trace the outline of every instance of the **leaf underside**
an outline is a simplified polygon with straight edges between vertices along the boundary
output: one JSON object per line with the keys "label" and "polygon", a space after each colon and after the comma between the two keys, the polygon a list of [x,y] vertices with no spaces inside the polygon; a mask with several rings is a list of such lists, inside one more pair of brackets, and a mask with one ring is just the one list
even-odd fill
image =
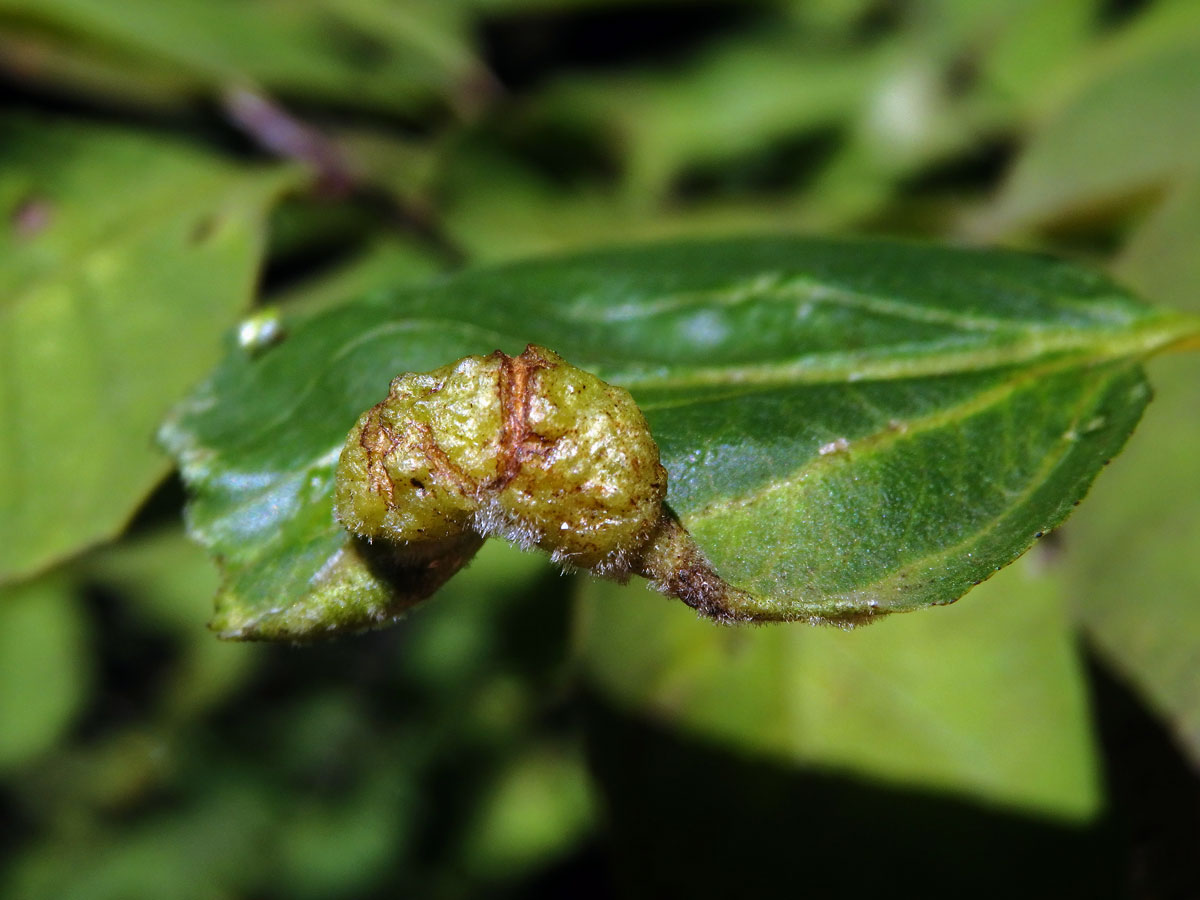
{"label": "leaf underside", "polygon": [[189,512],[191,530],[221,561],[226,575],[214,626],[227,637],[299,639],[386,622],[404,610],[394,591],[331,517],[333,472],[344,437],[360,412],[383,397],[394,374],[435,368],[463,356],[538,343],[634,393],[649,421],[670,476],[668,502],[726,581],[747,593],[756,618],[849,621],[951,601],[1013,559],[1065,516],[1131,432],[1150,396],[1140,364],[1147,355],[1195,332],[1193,321],[1139,302],[1103,276],[1065,263],[1022,254],[873,241],[760,238],[652,245],[529,262],[455,275],[418,288],[376,292],[310,318],[287,323],[288,339],[258,355],[236,350],[172,417],[161,432],[195,495]]}

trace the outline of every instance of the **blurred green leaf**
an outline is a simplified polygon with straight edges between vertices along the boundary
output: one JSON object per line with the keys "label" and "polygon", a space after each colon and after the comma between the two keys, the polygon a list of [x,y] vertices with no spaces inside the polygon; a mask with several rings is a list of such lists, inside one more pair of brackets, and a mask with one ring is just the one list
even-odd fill
{"label": "blurred green leaf", "polygon": [[850,32],[859,23],[862,18],[870,13],[874,0],[787,0],[779,5],[807,29],[822,31],[829,30],[838,33]]}
{"label": "blurred green leaf", "polygon": [[[985,216],[983,233],[994,234],[1038,226],[1111,225],[1148,197],[1158,201],[1135,227],[1115,267],[1121,276],[1147,295],[1196,310],[1200,288],[1200,267],[1193,249],[1200,238],[1200,132],[1194,110],[1200,107],[1200,71],[1194,63],[1200,48],[1200,7],[1192,3],[1164,2],[1152,6],[1077,65],[1072,91],[1034,132],[994,208]],[[1200,594],[1200,574],[1192,550],[1200,536],[1195,523],[1194,496],[1200,484],[1194,449],[1200,437],[1195,421],[1197,369],[1191,358],[1158,362],[1164,378],[1143,437],[1099,487],[1091,514],[1069,529],[1070,581],[1076,613],[1096,645],[1170,723],[1193,758],[1200,758],[1200,683],[1195,674],[1195,636],[1200,630],[1194,598]]]}
{"label": "blurred green leaf", "polygon": [[98,830],[33,847],[0,881],[4,895],[36,900],[159,900],[165,896],[185,900],[212,900],[237,895],[247,887],[262,882],[262,868],[256,862],[264,841],[273,828],[272,809],[266,791],[246,786],[218,785],[199,802],[181,810],[174,810],[151,816],[124,830]]}
{"label": "blurred green leaf", "polygon": [[[466,45],[454,6],[421,0],[384,4],[363,0],[269,0],[249,3],[238,0],[174,0],[170,3],[141,0],[113,4],[79,0],[0,0],[0,24],[16,36],[8,39],[19,53],[22,34],[28,34],[27,62],[17,70],[31,79],[48,78],[86,91],[105,86],[87,83],[88,63],[75,63],[96,55],[107,69],[141,68],[144,77],[164,94],[173,91],[218,94],[232,88],[258,84],[282,94],[389,110],[403,109],[433,96],[462,96],[483,73]],[[37,51],[46,36],[70,35],[71,43],[64,47],[61,38],[50,42],[59,52],[52,57]],[[122,99],[129,99],[120,83]]]}
{"label": "blurred green leaf", "polygon": [[105,98],[158,112],[176,112],[186,106],[195,90],[194,80],[186,74],[143,59],[91,46],[81,53],[81,40],[74,36],[28,29],[9,20],[4,8],[0,5],[0,69],[9,77],[19,81],[37,83],[51,90],[66,92],[81,90],[97,98]]}
{"label": "blurred green leaf", "polygon": [[551,745],[541,746],[535,744],[508,765],[485,794],[473,819],[467,822],[461,864],[470,875],[483,880],[512,880],[578,844],[592,823],[593,811],[586,771],[578,753]]}
{"label": "blurred green leaf", "polygon": [[599,242],[646,236],[651,220],[632,211],[610,192],[588,187],[567,190],[519,163],[487,148],[471,147],[453,154],[444,177],[447,195],[442,205],[442,221],[453,240],[475,263],[494,262],[588,246]]}
{"label": "blurred green leaf", "polygon": [[990,804],[1029,808],[1064,818],[1087,819],[1101,806],[1084,678],[1056,582],[1036,574],[1030,561],[1022,561],[952,608],[896,619],[851,633],[802,627],[718,629],[647,591],[588,582],[582,607],[583,650],[590,678],[618,704],[741,750],[813,768],[970,795]]}
{"label": "blurred green leaf", "polygon": [[442,219],[448,233],[475,263],[489,263],[591,248],[619,242],[704,237],[726,238],[740,234],[807,231],[842,215],[845,205],[838,196],[819,206],[800,203],[793,191],[764,198],[740,196],[697,198],[648,213],[622,200],[615,192],[591,185],[566,188],[513,159],[477,146],[455,154],[446,174],[447,194],[442,206]]}
{"label": "blurred green leaf", "polygon": [[980,75],[989,94],[999,102],[1015,106],[1027,113],[1042,109],[1048,94],[1047,84],[1056,84],[1065,77],[1064,72],[1075,66],[1097,27],[1102,0],[1060,0],[1047,4],[1039,0],[1024,0],[987,25],[992,29],[992,37],[980,63]]}
{"label": "blurred green leaf", "polygon": [[140,135],[21,119],[0,124],[0,204],[7,226],[0,230],[0,254],[7,262],[0,274],[0,419],[6,423],[0,438],[0,581],[29,574],[119,530],[167,466],[152,444],[153,429],[170,403],[217,360],[220,335],[251,298],[261,254],[266,209],[301,177],[295,170],[242,168],[178,145]]}
{"label": "blurred green leaf", "polygon": [[218,584],[216,568],[199,547],[185,537],[181,528],[169,528],[104,548],[82,560],[78,570],[86,577],[119,595],[136,608],[138,618],[168,631],[190,636],[206,617],[211,594]]}
{"label": "blurred green leaf", "polygon": [[331,135],[337,146],[347,159],[352,175],[361,183],[371,184],[385,191],[401,203],[411,207],[416,214],[427,214],[433,183],[445,149],[433,143],[405,139],[380,129],[337,129]]}
{"label": "blurred green leaf", "polygon": [[1134,229],[1115,264],[1116,272],[1146,295],[1185,309],[1200,310],[1200,254],[1193,252],[1200,240],[1200,159],[1197,167],[1188,178],[1177,181],[1163,201]]}
{"label": "blurred green leaf", "polygon": [[84,616],[76,600],[74,586],[63,577],[46,577],[20,586],[0,590],[0,723],[0,771],[5,774],[49,749],[58,741],[86,699],[89,671]]}
{"label": "blurred green leaf", "polygon": [[[1098,33],[1094,42],[1079,51],[1064,69],[1066,77],[1046,85],[1044,111],[1048,112],[1070,103],[1092,84],[1108,80],[1114,71],[1133,68],[1141,63],[1183,47],[1194,46],[1200,38],[1200,7],[1191,0],[1154,0],[1129,11],[1132,15],[1122,17],[1119,26]],[[1102,24],[1106,10],[1101,6],[1099,18]]]}
{"label": "blurred green leaf", "polygon": [[723,45],[676,71],[573,80],[550,90],[540,103],[544,116],[566,124],[605,129],[624,159],[624,192],[629,202],[641,208],[661,200],[675,179],[685,168],[725,161],[783,138],[792,138],[843,123],[856,111],[879,72],[878,54],[859,52],[815,52],[792,35],[756,35]]}
{"label": "blurred green leaf", "polygon": [[[1197,643],[1200,632],[1200,576],[1200,519],[1195,508],[1200,492],[1200,361],[1190,355],[1154,362],[1158,390],[1138,439],[1100,483],[1088,513],[1069,529],[1069,566],[1076,614],[1099,649],[1163,716],[1191,758],[1200,765],[1200,669]],[[1200,227],[1200,180],[1181,188],[1136,230],[1117,267],[1123,277],[1149,294],[1200,311]]]}
{"label": "blurred green leaf", "polygon": [[1041,125],[1026,145],[994,206],[978,227],[985,235],[996,235],[1027,228],[1096,218],[1166,188],[1171,182],[1194,172],[1200,155],[1200,118],[1193,113],[1200,107],[1200,72],[1195,62],[1200,53],[1200,31],[1190,41],[1105,72]]}
{"label": "blurred green leaf", "polygon": [[399,846],[407,842],[412,808],[417,798],[415,788],[405,777],[409,773],[395,773],[377,762],[365,783],[334,803],[299,802],[288,811],[286,826],[279,831],[281,885],[288,896],[324,898],[353,895],[368,888],[394,864]]}
{"label": "blurred green leaf", "polygon": [[1072,597],[1079,621],[1102,653],[1168,723],[1191,758],[1200,764],[1200,601],[1200,568],[1195,553],[1200,544],[1200,519],[1196,512],[1196,498],[1200,493],[1200,465],[1196,448],[1200,446],[1200,366],[1195,358],[1167,358],[1154,365],[1162,386],[1131,455],[1118,461],[1097,488],[1094,508],[1068,531]]}
{"label": "blurred green leaf", "polygon": [[1024,551],[1038,535],[1060,522],[1131,431],[1149,395],[1138,362],[1148,354],[1196,332],[1195,321],[1141,304],[1099,274],[1027,255],[880,242],[799,240],[782,238],[653,245],[481,270],[390,294],[377,294],[286,327],[291,337],[264,353],[234,352],[165,425],[162,433],[195,496],[189,513],[192,531],[222,562],[225,574],[215,625],[226,637],[299,639],[388,621],[404,611],[389,582],[331,516],[334,468],[347,430],[396,373],[431,369],[468,354],[538,342],[632,391],[646,413],[670,474],[669,503],[726,581],[748,593],[742,611],[764,618],[853,618],[950,602]]}

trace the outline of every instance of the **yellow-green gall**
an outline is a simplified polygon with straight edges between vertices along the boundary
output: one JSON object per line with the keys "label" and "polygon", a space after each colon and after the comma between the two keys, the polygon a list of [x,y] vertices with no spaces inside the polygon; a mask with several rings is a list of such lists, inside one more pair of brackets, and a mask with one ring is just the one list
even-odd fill
{"label": "yellow-green gall", "polygon": [[644,417],[629,393],[575,367],[547,349],[530,344],[520,356],[471,356],[432,372],[401,375],[394,379],[387,398],[363,414],[351,431],[340,456],[335,495],[335,516],[360,542],[356,550],[393,578],[397,604],[407,607],[432,593],[471,558],[485,537],[501,536],[523,547],[547,550],[558,563],[624,581],[632,574],[644,575],[659,592],[678,598],[704,615],[726,622],[754,619],[751,599],[721,578],[666,504],[667,475]]}
{"label": "yellow-green gall", "polygon": [[402,375],[393,380],[388,397],[362,415],[349,435],[339,463],[334,514],[350,532],[364,539],[389,541],[409,562],[435,562],[449,549],[475,537],[501,536],[523,547],[540,547],[562,564],[622,578],[638,568],[645,545],[663,520],[667,478],[645,420],[629,393],[567,363],[554,352],[530,344],[520,356],[472,356],[428,373]]}

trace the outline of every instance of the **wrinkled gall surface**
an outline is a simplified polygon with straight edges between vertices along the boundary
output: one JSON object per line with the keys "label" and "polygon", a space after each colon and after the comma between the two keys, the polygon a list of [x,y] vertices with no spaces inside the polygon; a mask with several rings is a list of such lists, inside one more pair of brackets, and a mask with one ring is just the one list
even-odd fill
{"label": "wrinkled gall surface", "polygon": [[739,618],[727,604],[736,593],[723,583],[664,504],[668,479],[645,419],[629,393],[571,365],[548,349],[531,345],[520,355],[471,356],[431,372],[404,374],[394,378],[387,398],[363,414],[351,431],[339,460],[335,500],[335,517],[357,538],[385,542],[402,565],[440,569],[441,581],[470,558],[483,537],[500,536],[524,548],[541,548],[562,565],[622,580],[635,573],[648,577],[658,590],[678,597],[710,616]]}

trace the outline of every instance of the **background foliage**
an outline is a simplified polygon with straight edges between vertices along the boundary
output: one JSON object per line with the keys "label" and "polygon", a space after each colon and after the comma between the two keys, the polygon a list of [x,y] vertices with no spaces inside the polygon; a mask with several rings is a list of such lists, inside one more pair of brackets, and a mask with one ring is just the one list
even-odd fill
{"label": "background foliage", "polygon": [[409,283],[455,266],[640,237],[772,231],[879,233],[1040,248],[1105,267],[1151,300],[1200,310],[1200,6],[1188,0],[939,0],[669,3],[491,0],[461,3],[0,0],[0,556],[0,895],[19,897],[585,896],[852,893],[909,882],[932,896],[973,893],[1161,897],[1200,894],[1192,853],[1200,838],[1200,515],[1200,361],[1181,355],[1150,364],[1158,396],[1131,442],[1066,527],[959,604],[847,634],[801,627],[720,630],[642,590],[560,577],[541,560],[495,546],[397,629],[308,649],[221,644],[204,629],[216,580],[208,560],[181,535],[182,492],[150,438],[171,404],[217,362],[223,333],[251,348],[271,340],[277,309],[315,311],[378,286]]}

